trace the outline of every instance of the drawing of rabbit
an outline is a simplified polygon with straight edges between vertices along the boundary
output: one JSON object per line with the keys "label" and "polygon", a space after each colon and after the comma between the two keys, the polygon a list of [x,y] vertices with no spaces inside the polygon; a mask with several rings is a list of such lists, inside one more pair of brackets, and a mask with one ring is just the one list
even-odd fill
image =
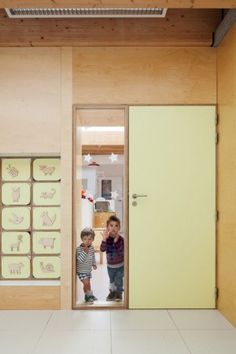
{"label": "drawing of rabbit", "polygon": [[20,198],[20,187],[14,188],[13,186],[12,191],[12,201],[14,202],[18,202]]}

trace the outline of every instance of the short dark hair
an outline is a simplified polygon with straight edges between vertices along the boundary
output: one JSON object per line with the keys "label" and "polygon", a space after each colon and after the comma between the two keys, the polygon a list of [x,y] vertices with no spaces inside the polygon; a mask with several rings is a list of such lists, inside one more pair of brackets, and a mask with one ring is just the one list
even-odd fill
{"label": "short dark hair", "polygon": [[95,232],[90,228],[86,228],[88,227],[84,228],[81,232],[80,236],[82,240],[85,236],[91,236],[93,239],[94,241],[95,236]]}
{"label": "short dark hair", "polygon": [[108,227],[109,223],[113,221],[118,223],[120,228],[120,220],[117,216],[113,215],[108,218],[110,219],[108,219],[106,224],[107,224]]}

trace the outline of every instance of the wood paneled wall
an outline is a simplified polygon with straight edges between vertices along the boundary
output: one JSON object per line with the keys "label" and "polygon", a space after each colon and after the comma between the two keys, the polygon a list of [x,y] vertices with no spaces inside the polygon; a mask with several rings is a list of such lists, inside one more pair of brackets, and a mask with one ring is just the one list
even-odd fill
{"label": "wood paneled wall", "polygon": [[236,24],[233,29],[228,33],[224,41],[217,50],[218,93],[219,128],[218,165],[218,198],[219,220],[218,226],[217,263],[218,284],[219,292],[218,307],[223,314],[236,326],[236,263],[235,259],[236,251],[236,159],[236,66]]}
{"label": "wood paneled wall", "polygon": [[[1,79],[0,96],[1,109],[0,114],[0,154],[61,154],[63,170],[62,180],[62,248],[62,276],[60,290],[43,286],[45,299],[49,296],[48,308],[71,308],[72,265],[71,240],[71,222],[72,216],[71,212],[72,168],[71,154],[72,142],[72,102],[78,104],[216,104],[216,50],[211,48],[136,48],[0,48],[0,75]],[[24,287],[0,288],[0,308],[24,308],[25,291]],[[37,288],[30,290],[32,308],[39,308]],[[16,296],[10,297],[7,305],[7,297],[14,291]]]}
{"label": "wood paneled wall", "polygon": [[212,48],[138,48],[77,48],[73,49],[73,102],[79,104],[216,104],[216,50]]}
{"label": "wood paneled wall", "polygon": [[10,310],[17,309],[15,310],[40,309],[40,310],[47,309],[60,309],[60,286],[35,286],[37,287],[29,286],[0,286],[0,309],[5,310],[9,309]]}
{"label": "wood paneled wall", "polygon": [[0,155],[43,155],[61,155],[62,172],[62,192],[61,223],[62,245],[61,259],[62,267],[61,286],[0,286],[0,309],[7,308],[17,308],[21,309],[32,308],[71,308],[71,225],[72,221],[71,208],[71,192],[72,156],[71,152],[72,146],[71,138],[72,132],[72,53],[70,48],[1,48],[0,53],[0,75],[1,79],[0,94]]}
{"label": "wood paneled wall", "polygon": [[60,61],[61,53],[60,48],[0,48],[0,110],[0,154],[60,154],[60,127],[61,71]]}

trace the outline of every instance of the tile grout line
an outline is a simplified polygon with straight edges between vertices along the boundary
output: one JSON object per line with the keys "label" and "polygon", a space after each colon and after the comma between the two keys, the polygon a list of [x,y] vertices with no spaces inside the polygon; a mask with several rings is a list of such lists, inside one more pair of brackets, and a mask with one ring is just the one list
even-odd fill
{"label": "tile grout line", "polygon": [[112,345],[112,317],[111,319],[112,315],[110,310],[109,313],[110,311],[110,354],[112,354],[113,350]]}
{"label": "tile grout line", "polygon": [[40,340],[42,337],[45,331],[48,324],[52,317],[54,312],[52,311],[50,315],[45,324],[44,328],[43,328],[41,333],[38,338],[38,339],[33,347],[33,348],[30,354],[36,353],[35,352],[35,351],[37,347],[38,343],[39,345]]}
{"label": "tile grout line", "polygon": [[174,320],[169,311],[168,309],[167,312],[175,327],[178,333],[184,344],[186,348],[189,352],[191,354],[193,354],[185,340],[180,330],[177,326],[177,325]]}

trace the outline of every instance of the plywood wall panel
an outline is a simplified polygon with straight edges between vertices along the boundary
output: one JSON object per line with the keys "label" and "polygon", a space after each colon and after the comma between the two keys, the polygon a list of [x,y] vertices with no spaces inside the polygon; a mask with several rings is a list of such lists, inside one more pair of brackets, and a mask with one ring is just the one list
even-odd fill
{"label": "plywood wall panel", "polygon": [[212,48],[138,48],[79,48],[73,49],[73,102],[79,104],[190,104],[216,104],[216,51]]}
{"label": "plywood wall panel", "polygon": [[219,130],[220,135],[218,149],[218,204],[219,214],[217,255],[218,253],[217,268],[217,279],[219,291],[218,309],[236,326],[236,266],[235,258],[236,250],[236,183],[236,121],[235,123],[236,110],[236,24],[232,30],[228,33],[224,41],[220,46],[217,51],[218,92]]}
{"label": "plywood wall panel", "polygon": [[0,91],[0,154],[19,154],[24,153],[28,154],[60,153],[60,87],[60,57],[61,53],[60,48],[0,48],[0,76],[1,80]]}
{"label": "plywood wall panel", "polygon": [[48,286],[50,287],[42,286],[1,286],[0,289],[0,310],[12,309],[10,310],[17,309],[25,310],[28,309],[60,309],[60,286]]}
{"label": "plywood wall panel", "polygon": [[62,190],[61,197],[61,212],[62,216],[61,221],[61,231],[62,235],[61,248],[62,246],[61,257],[62,266],[61,269],[61,309],[70,309],[72,305],[72,258],[74,255],[72,252],[72,52],[71,48],[62,48],[61,63],[61,78],[62,82],[61,89],[61,165],[62,175],[61,186]]}

